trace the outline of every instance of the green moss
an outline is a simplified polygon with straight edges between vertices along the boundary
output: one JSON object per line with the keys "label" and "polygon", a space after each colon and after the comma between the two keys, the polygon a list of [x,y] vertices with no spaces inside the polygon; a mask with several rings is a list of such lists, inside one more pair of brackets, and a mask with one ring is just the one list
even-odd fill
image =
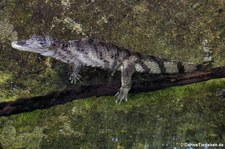
{"label": "green moss", "polygon": [[0,71],[0,86],[4,84],[5,82],[6,84],[6,81],[10,80],[12,78],[12,74],[3,72]]}
{"label": "green moss", "polygon": [[[11,121],[18,132],[22,133],[33,132],[33,125],[44,126],[44,130],[42,130],[46,137],[42,138],[41,133],[36,134],[36,138],[42,139],[42,145],[45,146],[62,146],[73,146],[75,145],[79,147],[81,144],[85,144],[90,147],[94,147],[95,140],[103,139],[105,136],[107,140],[112,138],[107,138],[115,135],[122,137],[133,135],[135,136],[141,133],[146,138],[149,133],[156,134],[157,140],[160,144],[160,134],[163,133],[168,136],[172,133],[180,136],[181,142],[193,139],[193,137],[199,140],[206,140],[210,141],[218,139],[218,132],[216,132],[217,126],[220,127],[224,120],[224,112],[218,112],[218,109],[214,109],[214,105],[224,103],[214,94],[215,90],[211,90],[211,88],[224,88],[224,79],[219,79],[196,84],[170,88],[158,91],[147,93],[133,94],[129,96],[129,101],[120,105],[114,104],[114,97],[94,97],[83,100],[77,101],[45,110],[22,114],[11,117]],[[225,105],[220,105],[215,107],[223,109]],[[103,138],[98,137],[101,132]],[[123,142],[121,137],[119,142]],[[21,146],[26,146],[26,144],[22,144]],[[166,140],[165,138],[161,138],[162,140]],[[109,141],[107,144],[110,145]]]}
{"label": "green moss", "polygon": [[[1,0],[0,5],[4,6],[0,11],[0,27],[2,31],[0,44],[0,101],[14,100],[19,97],[27,97],[37,95],[43,95],[54,90],[60,90],[70,86],[68,80],[69,66],[51,59],[47,59],[37,55],[13,50],[10,46],[10,40],[26,38],[35,33],[47,33],[57,38],[66,40],[77,39],[88,36],[116,43],[130,50],[176,60],[195,62],[202,62],[202,47],[201,43],[203,39],[208,39],[214,54],[214,66],[223,66],[225,62],[224,57],[224,2],[216,0],[208,1],[198,1],[194,0],[177,2],[173,0],[165,1],[156,0],[152,1],[135,1],[131,0],[125,1],[117,1],[113,0],[105,1],[59,1],[55,0],[31,1]],[[173,143],[177,144],[189,141],[210,142],[225,142],[224,127],[225,115],[223,98],[216,96],[225,86],[225,79],[218,79],[206,82],[170,88],[152,92],[134,94],[130,94],[128,101],[120,105],[115,104],[114,97],[94,97],[76,101],[49,109],[0,118],[0,147],[7,148],[69,148],[73,147],[80,148],[117,148],[118,146],[128,148],[143,147],[145,143],[160,145],[167,142],[171,142],[171,138],[178,137]],[[85,79],[92,78],[93,74],[97,74],[95,80],[101,81],[103,74],[87,69],[82,72]],[[113,142],[113,137],[118,137],[118,142]],[[43,68],[42,72],[35,71]],[[104,75],[107,76],[107,71]]]}
{"label": "green moss", "polygon": [[40,123],[38,122],[41,117],[42,112],[37,110],[31,113],[26,113],[20,114],[20,117],[17,117],[15,121],[14,120],[14,125],[16,126],[20,126],[26,124],[31,126],[36,125],[37,125]]}

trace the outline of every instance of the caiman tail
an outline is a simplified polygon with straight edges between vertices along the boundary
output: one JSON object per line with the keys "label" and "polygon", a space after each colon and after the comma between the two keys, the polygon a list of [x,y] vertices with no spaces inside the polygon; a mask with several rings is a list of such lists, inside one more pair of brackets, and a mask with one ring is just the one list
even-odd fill
{"label": "caiman tail", "polygon": [[212,51],[209,50],[208,44],[207,40],[204,40],[203,43],[204,56],[204,60],[203,63],[199,64],[196,64],[188,62],[173,61],[159,58],[160,57],[151,56],[147,56],[140,58],[140,60],[135,63],[135,67],[136,71],[141,72],[147,72],[153,74],[167,74],[184,73],[196,71],[200,70],[204,70],[208,68],[212,65],[213,61],[212,60]]}

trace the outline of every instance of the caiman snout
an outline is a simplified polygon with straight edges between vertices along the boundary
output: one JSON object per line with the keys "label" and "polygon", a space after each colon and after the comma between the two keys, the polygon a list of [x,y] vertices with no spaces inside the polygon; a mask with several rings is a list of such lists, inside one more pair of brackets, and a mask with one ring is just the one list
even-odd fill
{"label": "caiman snout", "polygon": [[26,46],[26,41],[24,40],[20,40],[22,41],[13,41],[11,45],[12,45],[13,48],[20,50],[25,50]]}
{"label": "caiman snout", "polygon": [[17,44],[20,45],[25,45],[26,43],[26,41],[17,41]]}
{"label": "caiman snout", "polygon": [[11,45],[12,45],[13,48],[16,48],[17,46],[17,41],[13,41]]}

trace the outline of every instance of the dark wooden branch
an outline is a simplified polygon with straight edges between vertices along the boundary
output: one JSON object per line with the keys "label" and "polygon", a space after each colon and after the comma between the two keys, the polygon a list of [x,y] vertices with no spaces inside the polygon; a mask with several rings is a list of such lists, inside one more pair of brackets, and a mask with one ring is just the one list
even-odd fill
{"label": "dark wooden branch", "polygon": [[[120,86],[120,81],[116,82],[108,82],[75,87],[75,88],[63,90],[64,91],[53,92],[43,96],[39,96],[27,98],[20,98],[14,101],[4,102],[0,103],[0,116],[6,116],[19,113],[28,112],[38,109],[45,109],[74,100],[83,99],[93,96],[113,96],[118,90]],[[138,81],[134,82],[130,93],[135,93],[142,92],[153,91],[174,86],[178,86],[205,81],[212,79],[219,78],[225,78],[225,67],[217,67],[219,68],[214,68],[210,70],[204,71],[198,71],[190,73],[173,75],[160,76],[154,80],[142,81]]]}

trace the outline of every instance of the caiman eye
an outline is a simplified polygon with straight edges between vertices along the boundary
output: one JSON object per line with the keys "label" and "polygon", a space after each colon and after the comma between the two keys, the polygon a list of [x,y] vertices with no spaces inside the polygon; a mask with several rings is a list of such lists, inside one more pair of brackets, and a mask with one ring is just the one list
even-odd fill
{"label": "caiman eye", "polygon": [[63,44],[63,47],[68,47],[68,44]]}

